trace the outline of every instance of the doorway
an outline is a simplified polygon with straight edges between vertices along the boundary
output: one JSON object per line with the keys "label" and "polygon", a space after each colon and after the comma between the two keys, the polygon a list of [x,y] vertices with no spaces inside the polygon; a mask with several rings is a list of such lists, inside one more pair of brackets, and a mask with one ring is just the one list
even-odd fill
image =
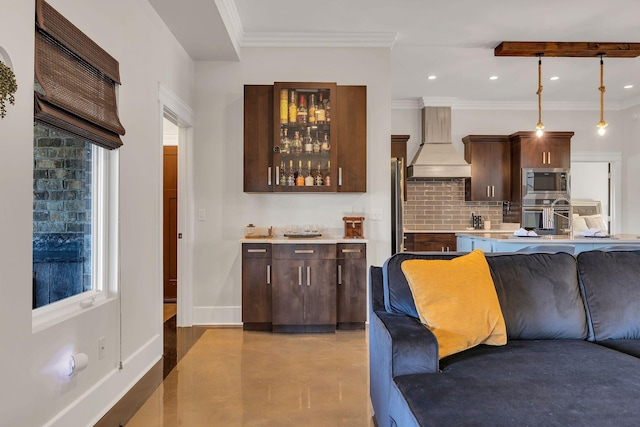
{"label": "doorway", "polygon": [[163,321],[166,322],[176,315],[177,311],[178,279],[178,152],[178,126],[166,114],[163,118],[163,245]]}

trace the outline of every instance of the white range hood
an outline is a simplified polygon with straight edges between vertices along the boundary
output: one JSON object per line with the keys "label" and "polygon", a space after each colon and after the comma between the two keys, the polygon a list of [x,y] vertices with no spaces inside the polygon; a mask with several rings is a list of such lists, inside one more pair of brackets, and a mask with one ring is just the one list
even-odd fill
{"label": "white range hood", "polygon": [[423,107],[423,142],[408,168],[408,179],[433,178],[438,178],[442,179],[471,177],[471,167],[453,145],[451,141],[451,107]]}

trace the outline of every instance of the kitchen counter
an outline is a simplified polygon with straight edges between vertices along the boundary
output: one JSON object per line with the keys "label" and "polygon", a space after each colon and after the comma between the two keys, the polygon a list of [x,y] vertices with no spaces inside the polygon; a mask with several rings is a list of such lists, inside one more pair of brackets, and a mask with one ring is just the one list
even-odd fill
{"label": "kitchen counter", "polygon": [[241,238],[239,243],[258,243],[281,244],[328,244],[351,243],[360,243],[364,244],[368,243],[368,239],[362,239],[346,238],[339,236],[324,235],[319,237],[307,238],[291,238],[280,235],[269,238]]}
{"label": "kitchen counter", "polygon": [[501,229],[492,229],[488,230],[482,229],[464,229],[457,229],[453,230],[449,229],[423,230],[417,230],[405,229],[402,231],[406,234],[411,233],[419,234],[426,233],[445,233],[456,234],[460,233],[471,234],[502,234],[506,233],[513,232],[513,230]]}
{"label": "kitchen counter", "polygon": [[633,234],[621,234],[602,238],[566,235],[547,235],[522,237],[514,236],[513,232],[493,233],[475,233],[462,232],[456,233],[457,241],[457,250],[467,252],[477,248],[484,250],[486,252],[513,252],[528,246],[547,245],[573,245],[575,248],[575,254],[585,251],[597,249],[607,246],[618,245],[636,245],[640,246],[640,236]]}

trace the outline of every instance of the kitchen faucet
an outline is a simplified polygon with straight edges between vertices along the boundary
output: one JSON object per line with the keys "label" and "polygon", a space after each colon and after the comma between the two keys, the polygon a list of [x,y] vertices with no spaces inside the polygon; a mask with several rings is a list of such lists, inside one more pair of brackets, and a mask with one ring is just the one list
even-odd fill
{"label": "kitchen faucet", "polygon": [[573,232],[572,221],[573,216],[572,213],[572,206],[570,200],[562,196],[555,199],[548,208],[542,208],[547,210],[543,211],[543,222],[550,229],[554,228],[554,221],[555,215],[565,218],[565,216],[562,214],[555,211],[555,206],[558,202],[563,201],[567,202],[569,206],[569,210],[568,217],[566,217],[568,221],[568,229],[570,236]]}

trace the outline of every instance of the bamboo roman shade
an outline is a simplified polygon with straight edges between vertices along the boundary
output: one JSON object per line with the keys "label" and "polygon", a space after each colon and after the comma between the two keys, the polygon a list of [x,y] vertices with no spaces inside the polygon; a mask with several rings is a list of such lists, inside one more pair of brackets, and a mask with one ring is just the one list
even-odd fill
{"label": "bamboo roman shade", "polygon": [[116,84],[120,83],[118,62],[43,0],[36,0],[35,67],[36,88],[35,93],[35,120],[62,129],[108,149],[114,149],[123,145],[120,136],[125,134],[125,130],[120,122],[117,111]]}

